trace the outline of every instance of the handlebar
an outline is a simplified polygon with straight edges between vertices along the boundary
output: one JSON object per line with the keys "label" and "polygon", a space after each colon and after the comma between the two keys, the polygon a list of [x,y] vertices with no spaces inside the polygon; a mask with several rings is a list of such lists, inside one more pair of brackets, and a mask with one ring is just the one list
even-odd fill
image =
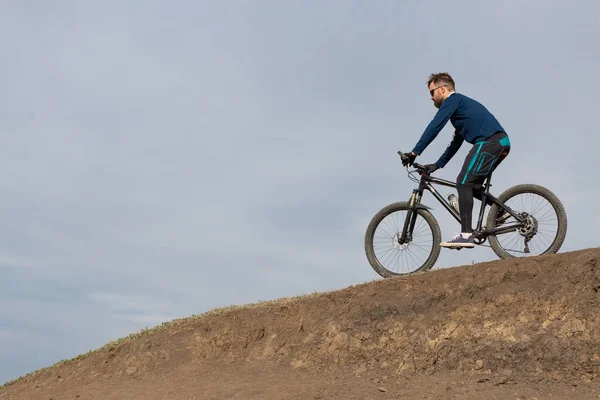
{"label": "handlebar", "polygon": [[410,165],[414,166],[417,170],[418,173],[423,174],[425,173],[425,167],[422,165],[418,163],[414,162],[412,164],[408,164],[409,158],[403,152],[399,151],[397,153],[399,154],[403,162],[403,165],[407,166]]}

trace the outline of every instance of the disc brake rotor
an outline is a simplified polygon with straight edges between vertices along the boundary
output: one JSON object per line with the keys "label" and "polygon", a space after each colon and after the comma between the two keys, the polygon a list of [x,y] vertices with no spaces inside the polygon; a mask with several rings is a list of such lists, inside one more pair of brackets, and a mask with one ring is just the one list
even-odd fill
{"label": "disc brake rotor", "polygon": [[398,233],[394,236],[393,241],[393,247],[397,250],[404,250],[408,248],[410,244],[410,242],[402,244],[399,243],[401,234],[399,233]]}
{"label": "disc brake rotor", "polygon": [[531,215],[522,215],[526,218],[523,224],[518,230],[520,234],[524,237],[531,239],[537,232],[538,228],[538,224],[537,219]]}

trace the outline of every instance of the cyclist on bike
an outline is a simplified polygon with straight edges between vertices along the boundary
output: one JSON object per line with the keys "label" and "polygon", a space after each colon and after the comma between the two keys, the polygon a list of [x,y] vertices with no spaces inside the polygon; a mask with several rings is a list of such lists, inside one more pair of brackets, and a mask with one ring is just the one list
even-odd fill
{"label": "cyclist on bike", "polygon": [[[429,175],[438,169],[443,168],[459,149],[464,141],[474,145],[466,156],[462,169],[456,179],[461,222],[461,233],[449,241],[440,243],[440,246],[448,248],[474,248],[472,221],[473,200],[474,194],[473,188],[482,186],[485,180],[498,166],[510,152],[510,140],[504,129],[492,114],[480,103],[462,94],[455,92],[455,83],[452,77],[447,73],[431,74],[427,83],[430,95],[435,107],[439,109],[433,119],[426,128],[420,139],[412,151],[406,154],[408,158],[407,164],[412,164],[416,159],[436,137],[450,119],[455,130],[453,139],[436,163],[425,165],[426,171]],[[511,216],[503,210],[499,210],[496,221],[500,224]],[[481,201],[481,196],[477,193],[477,198]]]}

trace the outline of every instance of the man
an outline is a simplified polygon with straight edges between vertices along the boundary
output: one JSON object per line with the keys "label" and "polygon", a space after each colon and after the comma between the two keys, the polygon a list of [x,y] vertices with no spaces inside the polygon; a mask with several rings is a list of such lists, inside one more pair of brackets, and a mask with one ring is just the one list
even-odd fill
{"label": "man", "polygon": [[[485,180],[497,167],[510,152],[510,141],[504,129],[492,114],[480,103],[464,95],[455,92],[455,83],[452,77],[447,73],[431,74],[427,83],[430,95],[435,107],[439,109],[433,119],[426,128],[420,139],[412,151],[408,155],[408,163],[412,164],[417,156],[421,155],[426,148],[436,137],[446,124],[449,119],[455,129],[453,139],[436,163],[426,165],[427,173],[431,174],[439,168],[443,168],[456,153],[464,141],[473,145],[457,178],[457,187],[459,207],[461,222],[461,233],[449,241],[440,243],[440,246],[448,248],[474,248],[474,242],[472,232],[473,188],[482,186]],[[497,216],[498,223],[504,222],[511,215],[501,210]]]}

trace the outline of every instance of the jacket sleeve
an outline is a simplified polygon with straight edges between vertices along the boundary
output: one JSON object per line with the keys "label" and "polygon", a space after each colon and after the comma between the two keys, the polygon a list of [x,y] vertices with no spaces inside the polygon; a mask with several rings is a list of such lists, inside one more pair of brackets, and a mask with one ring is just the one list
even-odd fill
{"label": "jacket sleeve", "polygon": [[435,164],[440,168],[443,168],[447,163],[456,153],[459,149],[464,141],[464,138],[455,131],[453,138],[451,142],[447,147],[445,151]]}
{"label": "jacket sleeve", "polygon": [[446,99],[432,120],[426,128],[420,139],[412,151],[419,156],[426,148],[437,136],[454,113],[458,107],[459,103],[458,96],[452,95]]}

